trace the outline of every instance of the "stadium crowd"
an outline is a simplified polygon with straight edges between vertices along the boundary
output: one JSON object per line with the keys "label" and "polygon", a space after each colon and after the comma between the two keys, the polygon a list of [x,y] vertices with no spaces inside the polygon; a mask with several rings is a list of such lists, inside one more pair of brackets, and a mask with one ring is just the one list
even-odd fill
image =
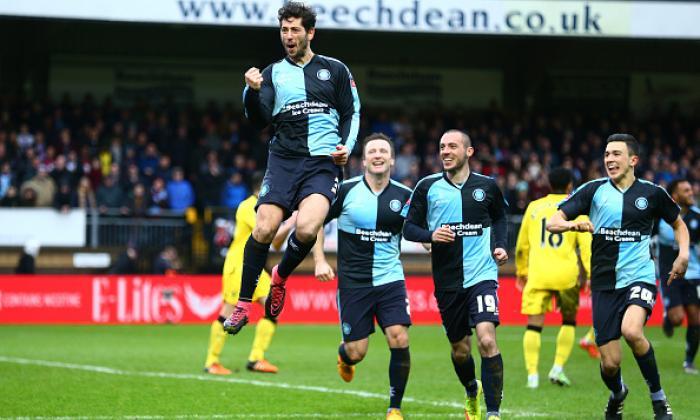
{"label": "stadium crowd", "polygon": [[[251,173],[266,166],[268,132],[259,132],[250,125],[236,105],[211,103],[202,108],[170,105],[153,106],[142,103],[126,107],[116,106],[109,98],[100,104],[89,95],[75,102],[67,96],[58,101],[14,101],[6,99],[0,104],[0,207],[53,207],[62,211],[77,207],[134,216],[152,216],[167,212],[181,213],[190,207],[225,207],[234,210],[249,194],[248,182]],[[573,170],[578,183],[604,176],[601,152],[606,136],[615,131],[635,133],[644,150],[638,176],[664,186],[675,178],[687,178],[694,182],[696,196],[700,195],[700,125],[685,118],[674,109],[637,121],[618,115],[603,116],[574,113],[508,115],[496,110],[473,112],[438,109],[415,111],[363,107],[359,139],[373,132],[384,132],[396,141],[396,163],[392,177],[409,186],[427,174],[442,170],[437,148],[440,134],[450,127],[465,130],[472,138],[476,151],[471,163],[473,170],[496,178],[510,204],[511,214],[522,214],[530,201],[545,196],[549,191],[547,176],[550,167],[563,166]],[[360,154],[356,149],[346,169],[346,177],[361,174]]]}

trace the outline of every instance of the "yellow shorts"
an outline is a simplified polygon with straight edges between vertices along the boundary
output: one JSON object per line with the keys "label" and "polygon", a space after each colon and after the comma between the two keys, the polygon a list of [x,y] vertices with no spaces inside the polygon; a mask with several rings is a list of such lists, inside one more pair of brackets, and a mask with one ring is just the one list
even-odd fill
{"label": "yellow shorts", "polygon": [[556,297],[556,305],[559,309],[563,317],[574,317],[577,312],[579,304],[579,297],[580,287],[577,285],[571,288],[563,290],[548,290],[531,288],[526,284],[522,297],[521,313],[525,315],[542,315],[551,312],[555,309],[552,297]]}
{"label": "yellow shorts", "polygon": [[[238,301],[240,293],[242,272],[236,267],[231,271],[226,271],[226,263],[223,268],[225,268],[222,277],[222,297],[224,302],[233,305],[235,305]],[[264,269],[261,274],[256,288],[251,301],[255,302],[269,294],[271,277]]]}

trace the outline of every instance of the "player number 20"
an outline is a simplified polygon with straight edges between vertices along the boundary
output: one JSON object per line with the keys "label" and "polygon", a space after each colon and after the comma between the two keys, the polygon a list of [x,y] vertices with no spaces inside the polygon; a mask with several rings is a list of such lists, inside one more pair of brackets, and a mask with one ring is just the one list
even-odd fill
{"label": "player number 20", "polygon": [[490,312],[495,313],[497,308],[495,296],[491,295],[478,295],[477,298],[478,312],[480,313],[484,312],[484,307],[485,305],[486,312]]}
{"label": "player number 20", "polygon": [[654,297],[651,291],[647,289],[640,286],[633,286],[631,289],[630,300],[638,298],[646,302],[651,305],[653,305]]}
{"label": "player number 20", "polygon": [[542,217],[541,222],[541,247],[544,248],[548,244],[553,248],[558,248],[562,244],[563,240],[563,233],[551,233],[546,230],[546,223],[547,219]]}

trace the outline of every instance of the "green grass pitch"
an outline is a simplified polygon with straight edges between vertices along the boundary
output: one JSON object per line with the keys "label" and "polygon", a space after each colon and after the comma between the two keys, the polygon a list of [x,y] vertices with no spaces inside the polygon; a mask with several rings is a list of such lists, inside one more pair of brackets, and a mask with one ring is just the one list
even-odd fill
{"label": "green grass pitch", "polygon": [[[254,326],[247,326],[238,336],[229,337],[222,355],[222,364],[237,371],[232,376],[216,377],[202,373],[209,330],[209,325],[109,326],[0,326],[0,417],[129,418],[334,418],[382,419],[388,403],[388,350],[382,333],[373,334],[367,358],[357,367],[355,380],[347,385],[336,374],[336,351],[340,337],[338,328],[333,326],[295,326],[281,324],[266,357],[281,367],[278,375],[252,373],[243,369],[254,331]],[[522,327],[498,327],[498,341],[505,361],[505,385],[502,409],[503,418],[574,419],[601,418],[608,393],[600,379],[597,363],[576,347],[565,368],[574,386],[564,389],[550,384],[545,379],[553,358],[556,327],[544,328],[540,365],[541,388],[532,391],[525,388],[526,377],[522,352]],[[415,326],[410,329],[412,368],[403,408],[405,418],[463,418],[462,403],[463,391],[452,369],[447,341],[440,326]],[[700,408],[696,395],[700,377],[683,374],[681,367],[685,329],[679,329],[672,340],[663,337],[659,328],[648,328],[647,332],[654,345],[663,383],[677,419],[699,418]],[[625,419],[647,419],[652,417],[648,392],[631,353],[625,348],[623,359],[623,376],[631,391],[625,406]],[[581,326],[577,332],[579,337],[586,331]]]}

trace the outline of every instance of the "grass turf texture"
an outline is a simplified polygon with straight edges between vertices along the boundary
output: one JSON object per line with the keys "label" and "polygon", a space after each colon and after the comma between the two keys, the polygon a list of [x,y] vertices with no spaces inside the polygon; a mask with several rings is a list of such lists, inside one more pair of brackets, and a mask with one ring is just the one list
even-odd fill
{"label": "grass turf texture", "polygon": [[[336,373],[336,352],[340,336],[337,326],[293,326],[281,324],[266,357],[280,367],[280,373],[275,375],[247,372],[244,367],[255,327],[248,326],[237,336],[228,338],[221,363],[237,372],[227,377],[205,375],[202,371],[209,331],[209,325],[106,326],[0,326],[0,417],[94,417],[115,418],[128,416],[250,418],[383,418],[388,402],[388,348],[380,331],[372,336],[367,357],[357,368],[354,382],[345,385]],[[540,389],[527,390],[522,349],[523,327],[498,327],[498,341],[505,363],[505,385],[502,409],[504,418],[602,418],[608,392],[599,377],[598,364],[576,346],[565,370],[574,386],[562,388],[549,384],[546,376],[553,359],[556,327],[544,328],[540,364]],[[440,326],[415,326],[410,329],[412,368],[403,408],[405,418],[462,418],[463,389],[456,378],[449,357],[449,347]],[[700,383],[700,377],[683,374],[681,367],[685,329],[679,329],[672,341],[663,337],[659,328],[647,328],[647,334],[654,345],[663,385],[678,419],[697,417],[698,406],[694,391]],[[631,391],[625,406],[625,418],[651,418],[651,407],[646,386],[630,351],[624,345],[623,376]],[[586,332],[584,328],[577,328],[577,337]],[[481,359],[477,356],[477,377]]]}

